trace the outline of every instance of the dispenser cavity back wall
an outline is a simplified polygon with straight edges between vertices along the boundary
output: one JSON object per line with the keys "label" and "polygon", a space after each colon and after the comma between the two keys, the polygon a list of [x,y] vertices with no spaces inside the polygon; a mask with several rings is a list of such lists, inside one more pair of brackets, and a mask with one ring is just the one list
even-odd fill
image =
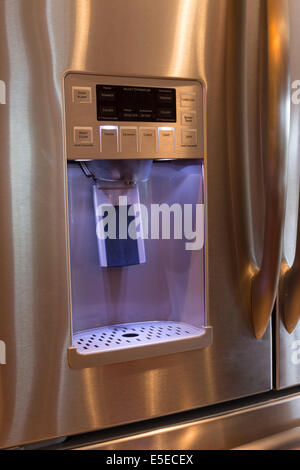
{"label": "dispenser cavity back wall", "polygon": [[[172,221],[170,239],[152,239],[140,220],[135,226],[136,240],[119,239],[108,241],[98,233],[103,214],[98,211],[99,206],[111,205],[118,214],[134,206],[135,221],[142,205],[150,214],[152,205],[180,206],[180,207],[204,205],[204,88],[201,83],[189,81],[121,78],[72,73],[68,73],[65,78],[66,149],[68,164],[68,187],[72,316],[72,343],[68,350],[69,365],[73,368],[83,368],[147,358],[205,348],[212,343],[212,328],[207,325],[205,305],[205,246],[195,250],[186,250],[186,238],[174,237],[175,217]],[[132,222],[127,213],[127,225]],[[203,230],[204,219],[200,219]],[[83,171],[84,164],[89,171]]]}

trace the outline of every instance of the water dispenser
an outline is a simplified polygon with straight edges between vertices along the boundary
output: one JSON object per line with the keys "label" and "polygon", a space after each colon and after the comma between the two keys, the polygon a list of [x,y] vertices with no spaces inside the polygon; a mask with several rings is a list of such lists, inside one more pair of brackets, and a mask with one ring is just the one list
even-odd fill
{"label": "water dispenser", "polygon": [[68,352],[70,368],[82,368],[146,358],[207,347],[212,342],[212,329],[208,324],[205,299],[205,203],[204,89],[203,83],[186,80],[166,80],[100,76],[93,74],[68,73],[65,77],[65,121],[68,198],[71,318],[71,342]]}

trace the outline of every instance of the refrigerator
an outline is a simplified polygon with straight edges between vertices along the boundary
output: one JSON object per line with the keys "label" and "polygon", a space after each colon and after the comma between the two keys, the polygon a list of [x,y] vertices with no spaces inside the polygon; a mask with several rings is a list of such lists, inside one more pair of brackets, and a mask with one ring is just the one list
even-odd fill
{"label": "refrigerator", "polygon": [[[297,81],[297,39],[300,10],[297,0],[110,0],[0,0],[0,136],[1,159],[0,186],[0,301],[0,449],[34,444],[44,445],[57,439],[113,429],[200,410],[208,416],[213,405],[221,411],[237,400],[249,399],[252,404],[278,389],[298,384],[300,377],[295,358],[300,342],[299,325],[292,333],[287,331],[287,307],[282,307],[284,298],[299,300],[297,287],[299,249],[297,245],[299,190],[298,107],[290,104],[291,78]],[[136,205],[197,205],[203,209],[203,242],[198,250],[185,251],[185,239],[149,239],[133,244],[99,242],[97,205],[123,195]],[[245,443],[234,439],[225,441],[228,446]],[[277,295],[277,313],[270,322]]]}

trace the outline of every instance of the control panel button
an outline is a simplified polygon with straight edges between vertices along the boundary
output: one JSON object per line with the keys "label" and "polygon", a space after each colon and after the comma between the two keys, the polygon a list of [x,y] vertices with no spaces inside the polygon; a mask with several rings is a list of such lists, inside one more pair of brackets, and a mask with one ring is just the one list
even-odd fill
{"label": "control panel button", "polygon": [[118,151],[118,127],[116,126],[101,126],[100,129],[100,151],[104,153],[117,153]]}
{"label": "control panel button", "polygon": [[183,111],[181,114],[181,124],[185,126],[197,127],[196,126],[196,112],[194,111],[188,111],[190,112]]}
{"label": "control panel button", "polygon": [[137,127],[120,127],[120,151],[123,152],[129,153],[131,152],[136,153],[138,150]]}
{"label": "control panel button", "polygon": [[92,145],[93,143],[93,131],[92,127],[74,127],[74,144],[82,146],[87,145]]}
{"label": "control panel button", "polygon": [[74,103],[91,103],[92,101],[92,96],[91,87],[72,87],[72,98]]}
{"label": "control panel button", "polygon": [[196,104],[196,94],[194,93],[183,93],[180,95],[180,99],[181,107],[185,107],[194,108]]}
{"label": "control panel button", "polygon": [[159,128],[159,152],[161,153],[165,153],[174,152],[174,128]]}
{"label": "control panel button", "polygon": [[140,151],[144,154],[156,153],[156,129],[154,128],[141,127],[140,130]]}
{"label": "control panel button", "polygon": [[194,129],[188,130],[182,129],[181,138],[181,145],[184,146],[188,146],[195,147],[197,144],[197,131]]}

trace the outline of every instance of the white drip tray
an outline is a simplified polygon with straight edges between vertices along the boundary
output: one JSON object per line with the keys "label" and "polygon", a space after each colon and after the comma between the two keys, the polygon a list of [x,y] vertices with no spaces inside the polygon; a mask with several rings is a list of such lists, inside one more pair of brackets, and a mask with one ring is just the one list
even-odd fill
{"label": "white drip tray", "polygon": [[75,368],[90,367],[94,365],[102,365],[117,362],[122,362],[184,351],[194,349],[206,347],[211,343],[212,335],[212,329],[209,327],[198,328],[192,325],[180,322],[158,321],[146,322],[130,323],[106,326],[79,332],[73,335],[73,345],[69,350],[69,362],[71,367]]}
{"label": "white drip tray", "polygon": [[188,324],[175,322],[156,321],[154,322],[149,322],[131,323],[108,326],[81,332],[74,335],[73,340],[73,344],[81,354],[87,354],[98,351],[103,351],[127,348],[131,346],[138,346],[175,340],[201,334],[201,329],[195,327]]}

